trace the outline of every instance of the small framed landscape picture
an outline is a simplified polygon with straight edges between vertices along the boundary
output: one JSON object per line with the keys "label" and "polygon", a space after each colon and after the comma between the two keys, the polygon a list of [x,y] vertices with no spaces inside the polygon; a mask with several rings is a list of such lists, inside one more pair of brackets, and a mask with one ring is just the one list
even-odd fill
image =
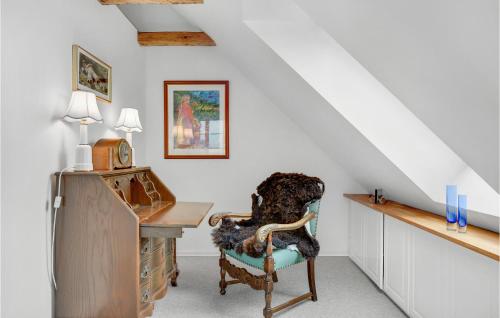
{"label": "small framed landscape picture", "polygon": [[112,70],[111,66],[107,64],[79,46],[77,45],[73,45],[73,71],[72,82],[73,90],[78,90],[89,91],[95,93],[96,97],[107,102],[112,102]]}
{"label": "small framed landscape picture", "polygon": [[229,81],[164,81],[164,158],[169,159],[229,159]]}

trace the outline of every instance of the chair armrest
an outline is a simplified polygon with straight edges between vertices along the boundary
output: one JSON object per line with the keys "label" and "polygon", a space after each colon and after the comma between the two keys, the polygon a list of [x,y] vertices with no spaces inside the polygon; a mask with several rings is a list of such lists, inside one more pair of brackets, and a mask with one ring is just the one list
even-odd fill
{"label": "chair armrest", "polygon": [[251,218],[252,214],[251,212],[242,212],[238,213],[228,212],[221,212],[223,213],[218,213],[214,214],[210,217],[208,222],[210,226],[214,227],[223,219],[228,218],[249,219]]}
{"label": "chair armrest", "polygon": [[300,228],[306,224],[306,223],[315,218],[315,213],[309,213],[300,220],[296,222],[288,224],[270,224],[260,227],[256,232],[256,240],[259,242],[264,243],[271,232],[282,231],[294,230]]}

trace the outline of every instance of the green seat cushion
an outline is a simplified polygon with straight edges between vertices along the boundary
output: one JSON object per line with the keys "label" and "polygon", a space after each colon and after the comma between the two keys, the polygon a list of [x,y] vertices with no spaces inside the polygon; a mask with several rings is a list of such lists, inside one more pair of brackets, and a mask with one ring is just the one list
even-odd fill
{"label": "green seat cushion", "polygon": [[[306,260],[298,251],[287,249],[275,249],[273,251],[274,267],[275,271],[297,264],[302,262]],[[225,250],[225,254],[245,264],[258,269],[263,270],[265,255],[258,258],[251,257],[245,253],[241,254],[236,253],[234,250]]]}

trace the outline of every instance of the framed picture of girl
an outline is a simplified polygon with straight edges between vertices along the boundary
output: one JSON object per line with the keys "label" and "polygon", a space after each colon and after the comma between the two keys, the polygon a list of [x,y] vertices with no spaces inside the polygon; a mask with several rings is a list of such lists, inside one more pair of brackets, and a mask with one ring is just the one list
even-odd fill
{"label": "framed picture of girl", "polygon": [[164,159],[229,159],[229,81],[164,81]]}

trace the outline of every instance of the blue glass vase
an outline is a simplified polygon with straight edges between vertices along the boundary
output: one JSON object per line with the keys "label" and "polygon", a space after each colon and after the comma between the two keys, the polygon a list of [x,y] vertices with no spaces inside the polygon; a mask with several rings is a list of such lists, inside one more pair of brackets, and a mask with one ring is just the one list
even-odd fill
{"label": "blue glass vase", "polygon": [[447,185],[446,188],[446,209],[447,229],[450,230],[456,230],[457,228],[457,212],[458,205],[457,198],[458,200],[457,193],[457,186],[455,185]]}
{"label": "blue glass vase", "polygon": [[467,196],[465,195],[458,195],[458,232],[465,233],[467,229]]}

